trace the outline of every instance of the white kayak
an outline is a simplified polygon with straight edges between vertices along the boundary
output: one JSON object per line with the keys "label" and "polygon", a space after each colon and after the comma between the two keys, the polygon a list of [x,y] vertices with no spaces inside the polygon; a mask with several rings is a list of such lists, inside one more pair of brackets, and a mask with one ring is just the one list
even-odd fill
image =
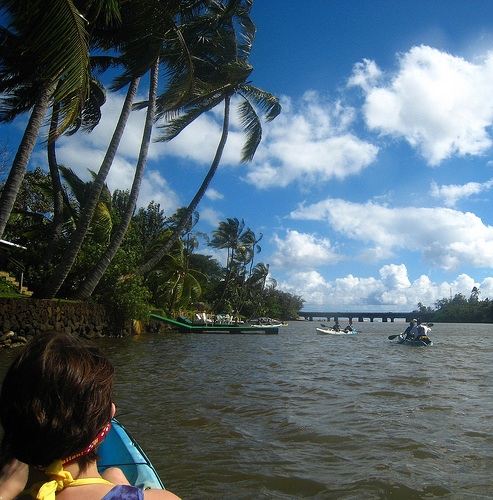
{"label": "white kayak", "polygon": [[118,420],[112,418],[112,426],[110,431],[101,445],[98,450],[101,459],[98,463],[98,468],[101,472],[110,467],[116,467],[121,469],[131,484],[142,489],[165,489],[164,485],[149,459],[137,443]]}
{"label": "white kayak", "polygon": [[357,334],[358,332],[355,330],[348,331],[342,330],[338,331],[331,328],[316,328],[317,332],[321,334],[343,335]]}

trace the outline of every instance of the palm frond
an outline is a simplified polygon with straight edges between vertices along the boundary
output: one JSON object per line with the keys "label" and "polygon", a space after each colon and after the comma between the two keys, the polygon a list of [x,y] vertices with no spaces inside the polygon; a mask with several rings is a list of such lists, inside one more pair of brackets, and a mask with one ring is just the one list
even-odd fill
{"label": "palm frond", "polygon": [[245,99],[251,100],[263,113],[266,121],[271,121],[279,115],[282,109],[279,99],[272,94],[259,88],[249,84],[240,84],[238,87],[238,92],[245,97]]}
{"label": "palm frond", "polygon": [[189,109],[181,115],[175,118],[173,118],[165,124],[158,127],[165,132],[155,140],[159,142],[167,142],[174,138],[198,117],[205,112],[210,110],[223,100],[222,96],[218,95],[208,100],[204,100],[197,105]]}
{"label": "palm frond", "polygon": [[238,111],[240,119],[240,123],[244,132],[246,135],[246,140],[242,150],[241,162],[244,162],[252,160],[261,141],[262,135],[262,129],[259,117],[251,104],[248,100],[243,100],[238,107]]}

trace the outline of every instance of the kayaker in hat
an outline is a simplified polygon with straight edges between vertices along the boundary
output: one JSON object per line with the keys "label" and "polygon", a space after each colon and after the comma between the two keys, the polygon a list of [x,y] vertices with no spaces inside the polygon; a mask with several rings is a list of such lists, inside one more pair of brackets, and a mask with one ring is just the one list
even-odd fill
{"label": "kayaker in hat", "polygon": [[417,331],[416,327],[417,321],[416,319],[412,319],[409,324],[409,325],[401,335],[405,340],[413,339],[415,331]]}

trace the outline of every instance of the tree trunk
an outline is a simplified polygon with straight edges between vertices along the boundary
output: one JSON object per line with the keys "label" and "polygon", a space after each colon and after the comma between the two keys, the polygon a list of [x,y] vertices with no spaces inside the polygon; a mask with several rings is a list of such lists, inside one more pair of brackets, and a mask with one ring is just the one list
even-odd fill
{"label": "tree trunk", "polygon": [[[58,168],[56,153],[56,140],[54,139],[48,141],[47,150],[49,168],[53,190],[53,198],[54,208],[50,242],[43,256],[44,265],[50,264],[60,239],[62,233],[64,218],[63,220],[64,203],[63,190]],[[53,109],[49,137],[52,138],[56,137],[56,132],[58,127],[59,105],[55,105]]]}
{"label": "tree trunk", "polygon": [[215,312],[219,306],[220,306],[223,301],[227,291],[229,284],[231,280],[233,270],[234,258],[235,256],[234,249],[232,249],[230,259],[228,259],[228,272],[226,278],[224,287],[221,296],[211,308],[212,312]]}
{"label": "tree trunk", "polygon": [[51,298],[55,297],[70,271],[83,242],[93,216],[107,176],[115,156],[129,116],[138,86],[140,78],[134,78],[130,84],[118,123],[99,171],[92,185],[91,191],[78,220],[77,226],[70,243],[58,266],[51,277],[39,291],[36,295],[37,298]]}
{"label": "tree trunk", "polygon": [[144,275],[151,271],[170,250],[175,241],[180,237],[180,233],[186,225],[189,219],[195,210],[207,189],[218,168],[227,140],[229,129],[230,101],[230,95],[225,100],[222,134],[215,156],[208,173],[196,194],[178,224],[174,229],[172,235],[155,255],[145,263],[137,270],[137,274]]}
{"label": "tree trunk", "polygon": [[0,239],[4,233],[27,167],[35,145],[47,110],[49,106],[53,86],[48,84],[41,88],[32,112],[20,143],[8,177],[3,189],[0,199]]}
{"label": "tree trunk", "polygon": [[158,83],[159,69],[159,59],[151,69],[148,107],[140,151],[133,182],[127,205],[120,224],[115,232],[107,249],[80,287],[74,294],[74,298],[84,300],[90,297],[113,258],[120,247],[134,213],[145,168],[155,115],[155,107]]}

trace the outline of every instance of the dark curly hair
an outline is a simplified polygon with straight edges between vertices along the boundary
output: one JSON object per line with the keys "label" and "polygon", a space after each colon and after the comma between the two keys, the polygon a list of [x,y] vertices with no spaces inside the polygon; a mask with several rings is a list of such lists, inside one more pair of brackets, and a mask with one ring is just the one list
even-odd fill
{"label": "dark curly hair", "polygon": [[[3,459],[16,458],[30,465],[44,467],[57,459],[63,459],[84,450],[109,421],[111,416],[114,368],[107,356],[98,348],[75,336],[60,332],[48,332],[37,336],[27,345],[10,367],[3,382],[0,397],[0,420],[4,430],[1,448]],[[79,460],[80,467],[85,468],[90,461],[98,458],[97,449]]]}

